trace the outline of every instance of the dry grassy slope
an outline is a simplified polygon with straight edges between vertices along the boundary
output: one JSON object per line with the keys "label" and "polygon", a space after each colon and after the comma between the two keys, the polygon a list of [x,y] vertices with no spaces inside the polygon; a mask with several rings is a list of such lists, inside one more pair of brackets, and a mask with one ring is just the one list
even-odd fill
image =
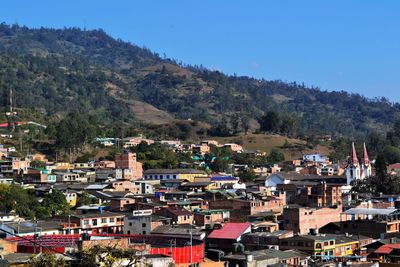
{"label": "dry grassy slope", "polygon": [[164,111],[158,109],[152,105],[148,104],[144,102],[133,100],[126,101],[129,105],[132,112],[137,120],[147,123],[157,125],[166,124],[170,123],[174,121],[174,118],[168,113]]}
{"label": "dry grassy slope", "polygon": [[173,122],[174,120],[173,116],[168,113],[157,108],[147,103],[141,101],[125,99],[119,96],[119,88],[113,84],[107,82],[106,87],[109,95],[118,100],[126,103],[129,105],[131,112],[136,119],[147,124],[159,125],[163,124],[167,124]]}
{"label": "dry grassy slope", "polygon": [[285,159],[289,160],[294,159],[301,157],[304,153],[321,153],[327,155],[331,152],[331,148],[327,146],[318,145],[315,149],[300,149],[294,148],[282,149],[286,139],[291,145],[303,145],[306,143],[304,140],[288,138],[283,136],[277,135],[255,134],[249,134],[247,135],[241,135],[234,137],[218,137],[212,138],[222,143],[226,143],[231,142],[240,143],[245,149],[252,150],[257,150],[264,151],[268,153],[274,148],[281,149],[285,155]]}

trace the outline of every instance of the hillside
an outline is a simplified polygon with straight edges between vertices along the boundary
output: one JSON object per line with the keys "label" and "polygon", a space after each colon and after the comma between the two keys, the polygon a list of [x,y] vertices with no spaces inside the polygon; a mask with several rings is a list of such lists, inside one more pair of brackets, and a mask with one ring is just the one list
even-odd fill
{"label": "hillside", "polygon": [[[241,131],[246,123],[248,128],[255,130],[259,127],[258,120],[266,111],[275,111],[295,120],[297,127],[296,134],[311,134],[322,133],[353,136],[367,133],[372,129],[386,130],[400,112],[400,105],[391,103],[386,99],[368,99],[360,95],[343,92],[328,92],[315,88],[310,88],[298,83],[287,83],[280,81],[259,80],[247,77],[229,76],[217,71],[213,71],[197,66],[183,66],[174,60],[162,58],[148,49],[112,38],[101,30],[84,31],[76,28],[60,29],[31,29],[14,25],[0,24],[0,90],[3,112],[8,108],[8,99],[9,89],[13,88],[15,96],[15,106],[26,116],[33,116],[38,119],[59,118],[72,111],[76,111],[93,116],[103,125],[110,123],[124,123],[138,125],[155,125],[170,123],[176,120],[186,120],[199,121],[213,126],[218,130],[224,127]],[[6,119],[4,115],[0,115],[1,122]]]}
{"label": "hillside", "polygon": [[[327,145],[318,145],[311,149],[306,146],[306,142],[303,140],[292,138],[287,138],[283,136],[277,135],[255,134],[249,134],[247,135],[241,135],[233,137],[215,137],[214,139],[222,143],[236,143],[240,144],[247,150],[257,150],[268,153],[275,148],[281,150],[284,155],[286,160],[291,160],[301,158],[304,154],[311,153],[320,153],[325,155],[329,155],[333,150]],[[286,149],[284,145],[286,141],[289,146]]]}

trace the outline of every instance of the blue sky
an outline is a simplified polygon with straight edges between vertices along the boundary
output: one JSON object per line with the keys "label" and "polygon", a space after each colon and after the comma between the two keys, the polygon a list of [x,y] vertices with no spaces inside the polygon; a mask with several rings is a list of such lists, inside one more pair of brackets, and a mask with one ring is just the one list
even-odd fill
{"label": "blue sky", "polygon": [[24,1],[12,0],[1,3],[0,14],[0,21],[35,27],[53,27],[58,28],[74,26],[91,28],[102,28],[111,35],[151,49],[156,52],[189,64],[198,64],[230,74],[247,75],[259,78],[303,82],[307,85],[317,86],[324,90],[343,90],[360,93],[369,97],[385,96],[393,101],[400,101],[400,77],[399,72],[400,68],[400,1],[392,0],[338,0],[332,1],[310,0],[240,1],[228,0],[224,1],[208,0],[194,1],[156,0],[130,1],[76,0],[60,1],[28,0]]}

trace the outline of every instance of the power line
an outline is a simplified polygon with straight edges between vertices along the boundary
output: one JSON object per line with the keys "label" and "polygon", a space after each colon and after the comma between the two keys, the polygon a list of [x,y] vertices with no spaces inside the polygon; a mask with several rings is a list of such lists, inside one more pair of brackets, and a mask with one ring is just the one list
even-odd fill
{"label": "power line", "polygon": [[57,253],[63,255],[63,256],[72,258],[74,260],[79,260],[75,257],[62,252],[58,251],[52,247],[50,246],[46,246],[41,244],[37,242],[32,240],[33,239],[26,238],[17,234],[11,232],[4,229],[0,229],[0,231],[4,232],[8,234],[21,239],[38,246]]}

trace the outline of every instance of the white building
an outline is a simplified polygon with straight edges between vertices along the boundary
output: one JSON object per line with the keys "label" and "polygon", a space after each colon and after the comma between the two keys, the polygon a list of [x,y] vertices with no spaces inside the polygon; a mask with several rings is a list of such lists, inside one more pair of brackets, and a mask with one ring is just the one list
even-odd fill
{"label": "white building", "polygon": [[363,158],[360,164],[359,159],[358,161],[357,155],[354,143],[352,143],[352,156],[349,161],[349,163],[346,169],[346,172],[347,184],[351,184],[353,181],[363,179],[368,177],[371,176],[372,170],[371,163],[370,163],[365,143],[364,142],[363,153]]}

